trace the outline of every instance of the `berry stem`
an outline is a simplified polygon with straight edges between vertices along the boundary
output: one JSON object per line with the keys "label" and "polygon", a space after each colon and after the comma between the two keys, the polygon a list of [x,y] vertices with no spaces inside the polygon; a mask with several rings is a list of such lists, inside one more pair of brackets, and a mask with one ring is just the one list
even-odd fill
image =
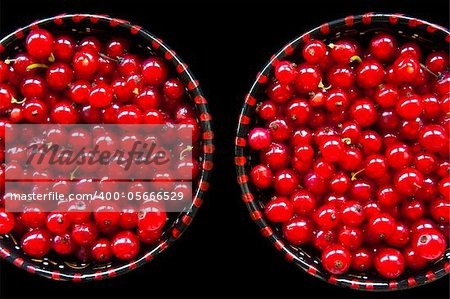
{"label": "berry stem", "polygon": [[430,74],[436,78],[439,79],[440,77],[440,75],[433,72],[424,64],[422,63],[420,63],[421,68],[425,70]]}
{"label": "berry stem", "polygon": [[33,64],[32,64],[26,67],[27,72],[28,71],[38,68],[48,68],[48,65],[40,63],[35,63]]}
{"label": "berry stem", "polygon": [[353,181],[357,180],[357,177],[360,173],[364,172],[365,169],[364,168],[356,172],[351,173],[351,181]]}
{"label": "berry stem", "polygon": [[193,146],[188,145],[187,147],[180,152],[179,158],[180,162],[182,159],[183,161],[185,157],[185,153],[189,151],[192,151],[193,147]]}

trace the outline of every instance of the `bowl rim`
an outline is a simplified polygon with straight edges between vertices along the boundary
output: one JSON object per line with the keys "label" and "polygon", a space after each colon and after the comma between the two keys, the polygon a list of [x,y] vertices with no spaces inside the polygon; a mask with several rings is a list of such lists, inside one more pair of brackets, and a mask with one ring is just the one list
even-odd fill
{"label": "bowl rim", "polygon": [[242,194],[242,199],[248,210],[251,218],[257,225],[260,231],[285,259],[295,264],[307,273],[331,284],[356,290],[371,291],[390,291],[408,289],[429,283],[445,276],[450,272],[450,248],[447,248],[441,261],[442,267],[432,270],[426,269],[420,274],[408,275],[399,279],[390,280],[386,279],[372,279],[366,276],[360,278],[355,275],[332,275],[320,269],[320,264],[301,248],[296,249],[292,246],[285,244],[284,240],[265,218],[262,208],[252,192],[247,169],[248,165],[247,140],[247,135],[251,127],[251,120],[256,108],[258,92],[267,84],[277,62],[290,56],[304,43],[313,38],[325,39],[335,37],[330,34],[332,30],[351,29],[356,25],[365,26],[370,30],[375,24],[394,27],[400,25],[416,30],[426,30],[428,34],[442,38],[448,44],[450,40],[450,32],[446,28],[412,17],[401,14],[379,13],[366,13],[359,15],[352,15],[323,24],[294,38],[273,55],[260,71],[245,98],[239,117],[235,142],[235,151],[234,160],[237,178]]}
{"label": "bowl rim", "polygon": [[77,282],[106,279],[121,275],[141,266],[154,259],[176,241],[189,226],[205,198],[209,185],[210,178],[213,167],[214,139],[212,120],[207,101],[197,81],[186,63],[166,44],[162,40],[143,28],[128,21],[106,15],[90,14],[63,14],[42,19],[20,28],[0,40],[0,54],[6,51],[11,43],[24,39],[30,31],[39,28],[45,28],[49,25],[71,25],[82,22],[88,26],[103,28],[108,28],[120,27],[131,36],[136,36],[146,42],[153,51],[174,69],[180,79],[186,84],[187,90],[192,99],[192,103],[198,111],[197,115],[202,132],[201,139],[202,143],[201,156],[201,173],[192,193],[193,199],[187,211],[180,212],[169,228],[164,238],[156,245],[146,252],[141,252],[136,259],[128,261],[121,261],[118,266],[104,267],[100,269],[94,268],[86,273],[90,267],[79,269],[68,266],[73,270],[68,273],[43,269],[29,257],[25,257],[14,250],[10,250],[3,245],[4,241],[0,238],[0,257],[20,268],[50,279]]}

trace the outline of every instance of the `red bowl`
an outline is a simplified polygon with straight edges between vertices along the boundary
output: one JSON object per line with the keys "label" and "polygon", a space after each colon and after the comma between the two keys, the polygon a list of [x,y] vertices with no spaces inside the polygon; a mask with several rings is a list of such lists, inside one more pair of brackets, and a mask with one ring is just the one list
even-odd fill
{"label": "red bowl", "polygon": [[128,261],[121,261],[115,260],[109,263],[96,263],[88,264],[70,260],[64,260],[58,256],[51,256],[41,259],[32,259],[21,250],[13,235],[0,236],[0,257],[20,268],[32,273],[56,280],[83,281],[104,279],[121,275],[147,263],[155,258],[175,242],[188,227],[202,204],[209,185],[209,179],[213,164],[212,160],[214,150],[212,124],[207,102],[197,81],[187,66],[175,52],[161,40],[142,28],[127,21],[106,16],[83,14],[71,14],[53,17],[41,20],[19,29],[0,40],[0,58],[9,52],[16,52],[17,48],[23,47],[25,38],[30,31],[36,28],[44,28],[51,32],[66,33],[75,32],[79,35],[88,34],[99,34],[106,33],[124,37],[129,41],[164,59],[170,68],[187,87],[189,95],[195,108],[202,132],[200,160],[202,168],[198,179],[193,182],[193,201],[188,208],[171,219],[167,226],[159,243],[155,245],[145,246],[134,260]]}
{"label": "red bowl", "polygon": [[375,291],[389,291],[406,289],[422,285],[443,277],[450,272],[450,248],[447,249],[443,257],[432,264],[426,269],[417,273],[405,273],[397,279],[393,280],[384,279],[369,273],[350,272],[339,276],[331,275],[322,267],[320,258],[308,249],[295,247],[286,243],[279,229],[271,224],[264,216],[264,209],[265,195],[249,182],[249,171],[253,161],[246,141],[248,133],[255,126],[255,107],[263,96],[269,80],[273,75],[276,62],[286,59],[294,59],[301,55],[301,51],[306,42],[312,39],[317,39],[328,43],[339,37],[357,37],[373,31],[382,30],[404,39],[413,40],[424,47],[443,49],[449,51],[450,34],[447,29],[418,19],[397,14],[368,13],[360,16],[351,16],[328,23],[323,24],[297,37],[286,45],[270,59],[257,76],[246,98],[240,115],[235,146],[235,164],[239,183],[242,193],[242,198],[249,211],[252,218],[260,230],[261,234],[269,240],[280,254],[287,260],[293,263],[309,274],[329,283],[358,290]]}

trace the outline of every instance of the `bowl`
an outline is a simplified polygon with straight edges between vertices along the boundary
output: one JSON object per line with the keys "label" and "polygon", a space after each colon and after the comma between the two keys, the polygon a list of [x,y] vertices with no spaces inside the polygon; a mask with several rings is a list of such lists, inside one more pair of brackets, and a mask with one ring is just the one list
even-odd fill
{"label": "bowl", "polygon": [[274,68],[277,62],[289,58],[295,58],[301,55],[301,50],[305,43],[312,39],[317,39],[328,43],[339,37],[361,37],[368,33],[379,30],[385,31],[408,40],[414,40],[422,46],[444,49],[448,52],[450,39],[450,34],[448,30],[440,26],[421,20],[399,14],[368,13],[361,15],[348,17],[323,24],[297,37],[284,46],[279,52],[272,56],[268,62],[257,75],[256,79],[246,97],[240,114],[235,143],[235,163],[237,178],[242,194],[242,198],[250,214],[260,231],[284,258],[293,263],[305,272],[331,284],[358,290],[373,291],[389,291],[406,289],[423,285],[443,277],[450,272],[450,248],[446,249],[444,256],[439,260],[432,263],[428,268],[414,274],[405,272],[398,278],[393,280],[383,279],[373,275],[349,271],[346,275],[330,275],[321,265],[320,257],[314,255],[312,251],[305,248],[294,247],[286,243],[279,229],[272,225],[266,218],[264,214],[264,201],[265,195],[249,182],[249,171],[252,164],[252,157],[246,142],[248,134],[255,124],[255,112],[257,104],[261,100],[268,83],[274,72]]}
{"label": "bowl", "polygon": [[161,40],[142,28],[127,21],[103,15],[81,14],[65,14],[41,20],[19,29],[0,40],[0,58],[9,52],[16,52],[23,44],[25,38],[30,31],[38,28],[42,28],[52,32],[76,34],[80,36],[87,34],[100,34],[105,33],[123,37],[140,47],[145,51],[151,52],[165,60],[171,72],[177,75],[187,88],[187,92],[196,111],[202,132],[200,160],[201,168],[200,174],[193,183],[192,202],[187,208],[168,221],[166,228],[158,244],[144,246],[136,258],[129,261],[114,260],[108,263],[85,263],[69,260],[63,260],[59,257],[50,256],[42,259],[34,259],[24,253],[13,235],[0,236],[0,257],[26,271],[52,279],[78,282],[104,279],[121,275],[141,266],[154,259],[176,241],[189,226],[201,205],[209,186],[209,179],[213,164],[212,160],[214,150],[211,118],[207,102],[197,81],[187,66],[175,52]]}

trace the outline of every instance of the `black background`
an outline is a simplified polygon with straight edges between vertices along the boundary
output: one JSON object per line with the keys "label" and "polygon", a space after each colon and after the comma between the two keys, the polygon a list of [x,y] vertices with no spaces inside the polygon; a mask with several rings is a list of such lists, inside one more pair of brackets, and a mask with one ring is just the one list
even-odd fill
{"label": "black background", "polygon": [[292,38],[322,23],[353,14],[368,12],[399,12],[427,20],[449,28],[449,0],[437,1],[433,0],[413,1],[394,0],[388,1],[294,1],[278,0],[271,3],[247,1],[243,7],[244,1],[184,1],[180,3],[162,0],[157,2],[128,0],[116,3],[111,1],[34,1],[30,3],[17,0],[0,0],[0,35],[4,36],[10,32],[37,19],[67,12],[102,13],[129,20],[142,26],[164,40],[185,60],[199,81],[209,101],[215,123],[217,153],[215,161],[215,173],[208,198],[192,225],[179,241],[158,259],[126,275],[107,281],[79,284],[55,282],[29,274],[1,261],[1,274],[0,297],[36,297],[41,298],[64,297],[249,297],[321,297],[354,298],[362,297],[411,298],[449,298],[449,279],[445,278],[426,286],[407,291],[381,294],[357,292],[328,285],[304,273],[292,264],[285,261],[260,234],[248,216],[235,180],[233,164],[233,143],[238,114],[242,101],[256,74],[270,56]]}

